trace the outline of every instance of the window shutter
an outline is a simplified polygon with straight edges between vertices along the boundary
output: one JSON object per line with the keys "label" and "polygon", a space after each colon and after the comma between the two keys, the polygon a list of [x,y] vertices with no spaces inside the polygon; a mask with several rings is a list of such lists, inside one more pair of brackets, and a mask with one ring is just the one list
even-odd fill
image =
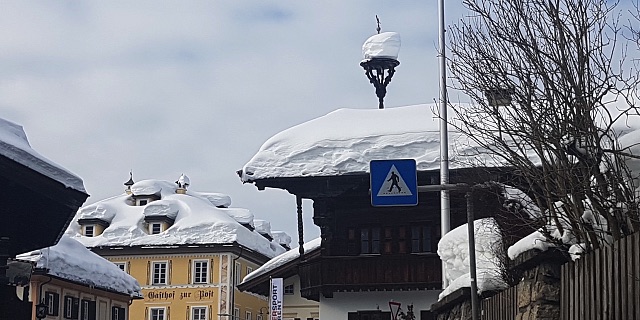
{"label": "window shutter", "polygon": [[54,316],[58,316],[59,312],[59,299],[60,295],[58,293],[54,293],[53,296],[53,310],[51,310],[50,309],[49,314]]}
{"label": "window shutter", "polygon": [[188,261],[188,278],[187,282],[190,284],[194,283],[192,277],[192,270],[193,268],[192,261],[190,258]]}
{"label": "window shutter", "polygon": [[149,313],[148,307],[145,307],[145,314],[144,319],[148,319],[149,316],[148,311]]}
{"label": "window shutter", "polygon": [[171,269],[172,263],[172,262],[170,259],[168,263],[167,278],[167,285],[170,285],[171,283],[172,267]]}
{"label": "window shutter", "polygon": [[167,312],[166,316],[166,320],[170,320],[170,306],[167,306],[166,309],[167,311],[166,314]]}
{"label": "window shutter", "polygon": [[127,319],[126,314],[126,309],[124,308],[118,308],[119,310],[119,314],[118,312],[119,318],[119,320],[123,320]]}
{"label": "window shutter", "polygon": [[[209,306],[208,315],[208,320],[212,320],[212,316],[213,306],[211,305]],[[213,258],[212,261],[213,263]]]}
{"label": "window shutter", "polygon": [[80,302],[79,298],[72,298],[73,300],[72,315],[72,319],[79,319],[79,310]]}
{"label": "window shutter", "polygon": [[70,308],[72,303],[70,302],[72,298],[73,297],[68,296],[65,296],[64,299],[64,315],[63,315],[65,319],[71,319],[70,314],[71,316],[71,312]]}
{"label": "window shutter", "polygon": [[88,319],[91,320],[96,320],[97,315],[96,312],[97,312],[96,307],[96,301],[89,301],[89,315]]}
{"label": "window shutter", "polygon": [[151,282],[152,275],[151,270],[151,263],[149,260],[147,263],[147,280],[146,284],[149,285]]}
{"label": "window shutter", "polygon": [[130,261],[127,261],[126,270],[126,272],[130,274],[131,270],[130,272],[130,263],[131,265]]}

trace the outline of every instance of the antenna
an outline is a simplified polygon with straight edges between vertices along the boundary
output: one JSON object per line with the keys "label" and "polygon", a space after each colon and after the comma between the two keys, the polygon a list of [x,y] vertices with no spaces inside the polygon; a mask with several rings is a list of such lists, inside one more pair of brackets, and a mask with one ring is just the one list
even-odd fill
{"label": "antenna", "polygon": [[377,15],[376,16],[377,26],[376,30],[379,35],[381,30],[380,24],[380,21]]}

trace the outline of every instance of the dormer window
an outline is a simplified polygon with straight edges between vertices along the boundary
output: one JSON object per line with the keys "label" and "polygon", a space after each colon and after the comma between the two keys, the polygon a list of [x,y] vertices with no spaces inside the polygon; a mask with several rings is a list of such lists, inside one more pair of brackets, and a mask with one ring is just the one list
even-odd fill
{"label": "dormer window", "polygon": [[94,237],[95,233],[95,226],[93,225],[87,225],[83,227],[84,229],[84,236],[89,237]]}
{"label": "dormer window", "polygon": [[162,232],[162,223],[159,222],[149,223],[149,233],[152,234],[158,234]]}
{"label": "dormer window", "polygon": [[139,206],[144,206],[148,204],[149,200],[147,199],[137,199],[136,202],[137,202],[136,205]]}
{"label": "dormer window", "polygon": [[95,237],[100,236],[105,229],[109,226],[108,222],[101,219],[95,218],[81,218],[83,219],[78,219],[78,223],[81,227],[81,234],[86,237]]}

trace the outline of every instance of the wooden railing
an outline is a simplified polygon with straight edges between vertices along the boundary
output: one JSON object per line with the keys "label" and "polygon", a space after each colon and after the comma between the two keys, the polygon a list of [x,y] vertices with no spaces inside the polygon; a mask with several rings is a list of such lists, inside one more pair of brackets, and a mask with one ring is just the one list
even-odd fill
{"label": "wooden railing", "polygon": [[425,289],[441,289],[441,263],[439,257],[435,254],[420,255],[382,256],[378,255],[372,256],[339,256],[323,257],[318,260],[301,264],[299,271],[303,295],[311,295],[321,293],[328,295],[336,291],[355,290],[385,290],[396,289],[400,290]]}

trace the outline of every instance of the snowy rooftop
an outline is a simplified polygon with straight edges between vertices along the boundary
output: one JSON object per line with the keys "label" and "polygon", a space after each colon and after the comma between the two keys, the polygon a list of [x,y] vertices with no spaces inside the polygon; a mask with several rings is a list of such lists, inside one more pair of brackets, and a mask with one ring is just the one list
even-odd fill
{"label": "snowy rooftop", "polygon": [[[431,111],[438,108],[432,104],[379,109],[339,109],[326,115],[295,126],[281,132],[268,139],[243,168],[241,178],[243,182],[272,178],[328,176],[362,173],[368,173],[370,160],[401,159],[415,159],[419,171],[438,170],[440,166],[440,136],[438,120]],[[450,168],[455,169],[479,166],[498,166],[502,165],[497,158],[482,150],[472,141],[459,133],[449,131],[449,152]],[[640,121],[626,121],[615,128],[620,135],[621,147],[631,147],[630,151],[637,155],[640,154],[640,145],[634,145],[640,137]],[[640,161],[636,159],[629,159],[628,164],[634,173],[640,172]],[[537,157],[531,153],[531,161],[538,162]]]}
{"label": "snowy rooftop", "polygon": [[141,297],[141,289],[139,283],[131,276],[123,271],[114,264],[101,257],[85,248],[82,244],[65,235],[60,240],[55,246],[19,255],[17,259],[25,261],[35,262],[37,268],[41,268],[48,269],[48,274],[68,280],[84,284],[88,286],[114,291],[128,295],[132,297]]}
{"label": "snowy rooftop", "polygon": [[[353,173],[367,173],[369,169],[369,161],[376,160],[409,158],[416,160],[418,170],[424,171],[440,169],[440,138],[438,122],[431,111],[434,106],[424,104],[411,106],[381,109],[340,109],[323,116],[285,130],[268,139],[243,169],[241,179],[245,182],[269,178],[343,175]],[[450,169],[469,167],[475,164],[492,164],[495,160],[487,155],[478,157],[479,153],[473,143],[459,134],[450,132]]]}
{"label": "snowy rooftop", "polygon": [[[242,283],[247,282],[264,274],[266,274],[286,264],[299,258],[299,246],[293,249],[273,258],[267,262],[259,268],[250,273],[243,279]],[[304,244],[303,246],[305,253],[315,250],[319,248],[321,244],[321,238],[317,238]]]}
{"label": "snowy rooftop", "polygon": [[[135,206],[131,195],[126,194],[103,200],[80,209],[66,232],[87,247],[108,246],[215,244],[230,244],[236,242],[270,258],[285,252],[284,248],[276,242],[269,241],[256,231],[250,230],[240,223],[251,224],[253,216],[247,209],[219,207],[221,198],[225,204],[230,204],[230,198],[226,195],[196,192],[189,190],[184,194],[176,193],[177,185],[168,181],[152,180],[142,180],[130,187],[134,195],[159,195],[161,200],[152,201],[143,206]],[[99,219],[106,222],[108,226],[101,235],[93,237],[84,237],[77,219]],[[149,216],[165,216],[176,221],[166,230],[158,234],[149,234],[144,219]]]}
{"label": "snowy rooftop", "polygon": [[50,178],[61,183],[68,188],[71,188],[86,193],[82,179],[73,174],[44,157],[31,148],[22,126],[0,118],[0,155],[4,156],[18,163]]}

